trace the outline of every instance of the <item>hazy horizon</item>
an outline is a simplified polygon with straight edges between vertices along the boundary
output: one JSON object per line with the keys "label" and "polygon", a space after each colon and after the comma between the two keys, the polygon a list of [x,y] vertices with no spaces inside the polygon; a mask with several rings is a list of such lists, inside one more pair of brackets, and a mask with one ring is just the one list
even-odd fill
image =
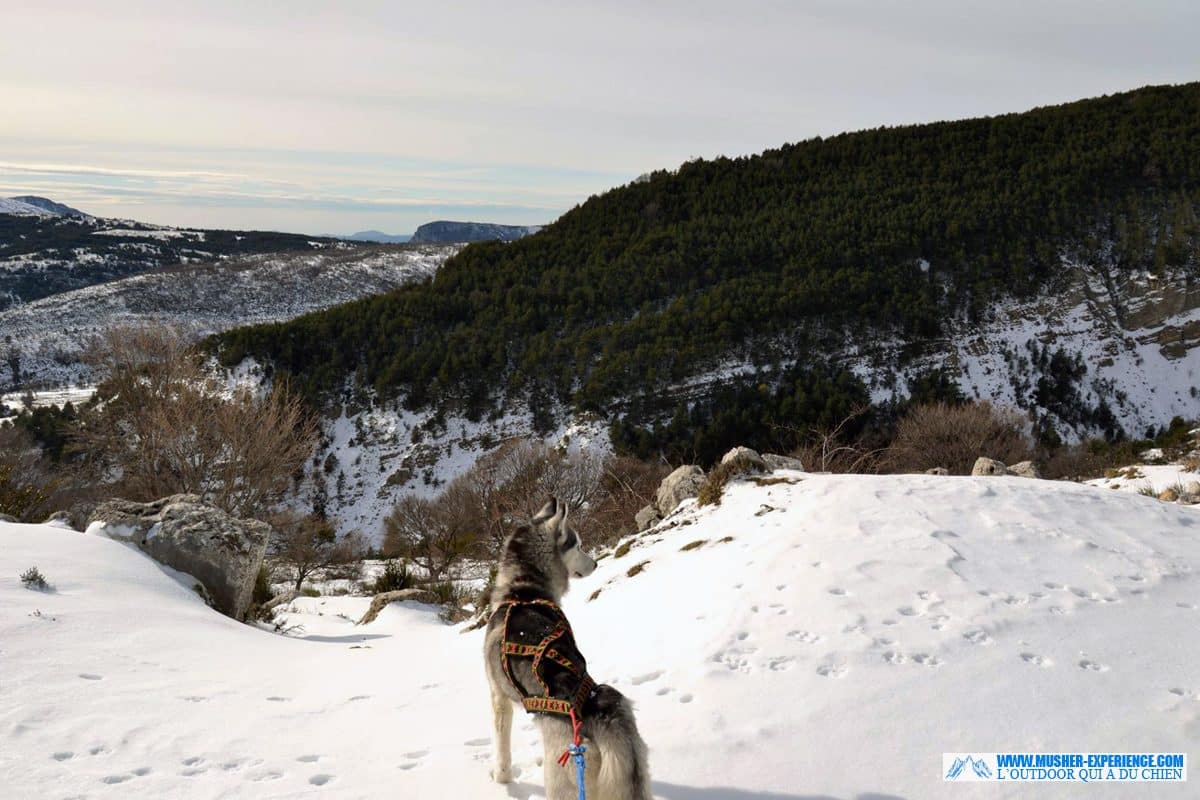
{"label": "hazy horizon", "polygon": [[428,4],[353,1],[332,7],[306,0],[289,3],[180,2],[169,8],[143,0],[115,0],[102,6],[73,1],[8,9],[0,40],[0,87],[5,98],[5,124],[0,129],[0,196],[39,194],[95,214],[183,226],[266,229],[343,235],[369,229],[403,235],[434,219],[544,225],[590,195],[695,157],[741,156],[803,139],[865,128],[993,115],[1158,84],[1200,80],[1200,5],[1186,2],[1016,2],[999,6],[943,0],[907,3],[761,0],[734,6],[709,1],[636,4],[621,0],[595,8],[537,2]]}

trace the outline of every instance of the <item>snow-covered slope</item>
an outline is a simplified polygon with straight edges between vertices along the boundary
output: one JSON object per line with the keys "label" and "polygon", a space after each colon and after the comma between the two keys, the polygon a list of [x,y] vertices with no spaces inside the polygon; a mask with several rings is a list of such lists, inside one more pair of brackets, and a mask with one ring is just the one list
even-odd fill
{"label": "snow-covered slope", "polygon": [[[685,507],[574,588],[564,604],[593,674],[633,697],[651,756],[655,795],[664,800],[882,800],[974,797],[1182,798],[1195,795],[1190,784],[995,786],[982,789],[942,783],[942,751],[1193,751],[1200,738],[1200,637],[1200,511],[1093,487],[1018,479],[828,476],[778,472],[772,485],[733,484],[718,508]],[[441,626],[430,608],[391,606],[369,626],[354,627],[365,598],[325,597],[296,600],[287,621],[305,626],[297,641],[220,618],[144,556],[116,542],[47,527],[0,524],[0,782],[6,797],[339,798],[533,798],[541,795],[540,747],[527,719],[518,716],[514,740],[518,782],[507,789],[489,783],[490,713],[479,659],[480,633]],[[15,576],[35,563],[56,586],[54,594],[25,590]]]}
{"label": "snow-covered slope", "polygon": [[[241,259],[168,268],[83,288],[0,310],[0,329],[13,337],[20,352],[20,368],[25,384],[50,381],[57,383],[86,381],[88,374],[78,357],[92,336],[115,325],[159,323],[181,326],[201,336],[253,323],[282,320],[428,278],[459,248],[454,246],[428,245],[399,247],[359,247],[300,253],[252,256]],[[6,383],[8,368],[0,365],[0,387]]]}
{"label": "snow-covered slope", "polygon": [[5,214],[17,216],[25,216],[46,217],[59,216],[55,212],[41,207],[17,198],[0,198],[0,214]]}

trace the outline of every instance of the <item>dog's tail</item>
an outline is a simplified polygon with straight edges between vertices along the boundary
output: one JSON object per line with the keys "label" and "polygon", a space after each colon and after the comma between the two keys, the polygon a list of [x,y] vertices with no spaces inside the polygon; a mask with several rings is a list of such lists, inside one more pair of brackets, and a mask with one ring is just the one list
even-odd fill
{"label": "dog's tail", "polygon": [[598,754],[599,768],[596,780],[597,796],[605,800],[653,800],[651,789],[646,746],[638,731],[630,701],[615,689],[607,685],[599,685],[585,707],[584,734],[593,741]]}

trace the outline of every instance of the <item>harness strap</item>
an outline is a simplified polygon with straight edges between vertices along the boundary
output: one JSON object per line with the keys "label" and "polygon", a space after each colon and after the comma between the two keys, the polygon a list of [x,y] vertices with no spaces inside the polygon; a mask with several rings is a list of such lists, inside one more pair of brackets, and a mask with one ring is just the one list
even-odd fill
{"label": "harness strap", "polygon": [[[595,682],[573,661],[551,645],[559,639],[571,634],[570,624],[557,604],[543,599],[507,600],[498,605],[492,615],[498,614],[502,608],[505,612],[500,651],[501,666],[510,683],[523,695],[523,704],[527,712],[554,713],[572,717],[581,716],[584,703],[595,688]],[[527,644],[508,640],[508,628],[513,608],[520,605],[543,605],[553,610],[558,619],[553,630],[536,645]],[[541,669],[543,659],[549,659],[580,679],[580,685],[571,699],[561,699],[550,696],[550,688],[542,678]],[[509,656],[532,658],[531,668],[534,677],[542,688],[543,696],[527,695],[513,675]]]}

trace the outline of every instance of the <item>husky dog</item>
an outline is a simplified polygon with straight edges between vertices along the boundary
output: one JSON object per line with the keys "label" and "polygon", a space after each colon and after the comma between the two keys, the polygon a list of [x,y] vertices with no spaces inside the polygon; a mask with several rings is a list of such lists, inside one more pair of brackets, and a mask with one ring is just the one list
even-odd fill
{"label": "husky dog", "polygon": [[[517,627],[536,628],[539,622],[547,624],[537,613],[561,615],[556,606],[567,590],[569,577],[583,577],[594,572],[597,563],[582,550],[579,535],[567,524],[567,506],[552,498],[527,525],[517,528],[505,541],[491,599],[492,616],[488,623],[484,655],[494,714],[495,742],[495,765],[492,776],[499,783],[511,782],[511,729],[514,703],[521,704],[526,696],[540,695],[545,687],[527,659],[514,659],[506,673],[502,651],[508,614],[500,609],[521,608],[525,614]],[[651,800],[646,746],[638,732],[630,701],[611,686],[601,684],[592,689],[582,704],[582,735],[586,741],[586,793],[589,800]],[[558,758],[573,741],[570,717],[555,713],[536,713],[544,748],[544,781],[547,800],[574,800],[577,796],[575,763],[559,766]],[[569,635],[555,644],[565,657],[586,672],[586,665]],[[559,686],[548,678],[552,690]]]}

